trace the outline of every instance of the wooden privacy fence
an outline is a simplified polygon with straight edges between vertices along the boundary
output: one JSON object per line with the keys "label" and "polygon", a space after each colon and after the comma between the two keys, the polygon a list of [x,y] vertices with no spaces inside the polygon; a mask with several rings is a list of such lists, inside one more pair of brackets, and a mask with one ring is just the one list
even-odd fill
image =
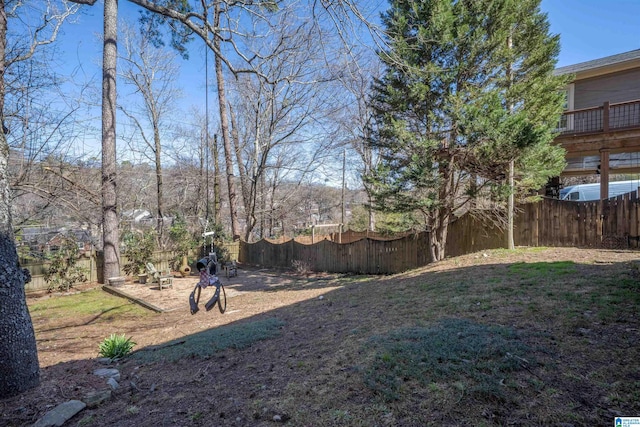
{"label": "wooden privacy fence", "polygon": [[[251,244],[242,242],[225,245],[231,258],[247,264],[279,268],[291,268],[295,265],[314,271],[367,274],[392,274],[423,266],[431,262],[428,249],[429,241],[427,233],[406,233],[394,239],[378,233],[346,231],[340,236],[336,233],[328,234],[319,243],[307,244],[292,240],[278,244],[264,240]],[[545,198],[539,202],[518,206],[514,228],[514,238],[516,246],[532,246],[628,248],[640,248],[640,200],[637,193],[633,192],[600,202],[573,202]],[[472,215],[464,215],[450,224],[446,252],[448,256],[456,256],[506,246],[505,231]],[[46,289],[47,285],[43,277],[46,263],[22,263],[31,273],[33,281],[25,286],[27,290]],[[94,254],[90,257],[80,259],[79,265],[88,270],[90,279],[105,282],[102,277],[101,259]],[[167,268],[176,255],[171,252],[155,252],[152,260],[160,270]],[[121,266],[125,263],[126,259],[121,259]]]}
{"label": "wooden privacy fence", "polygon": [[293,240],[278,245],[264,240],[254,243],[241,242],[240,247],[239,262],[244,263],[263,266],[269,268],[290,268],[296,266],[314,271],[339,272],[350,272],[364,274],[382,274],[408,270],[428,263],[428,251],[426,245],[427,241],[425,233],[394,240],[374,240],[370,238],[365,238],[346,244],[339,244],[325,239],[313,245],[306,245]]}
{"label": "wooden privacy fence", "polygon": [[[396,273],[426,265],[430,262],[427,233],[409,233],[393,240],[382,240],[378,237],[355,232],[344,232],[341,237],[342,244],[336,243],[338,237],[330,234],[326,239],[311,245],[303,244],[293,240],[278,244],[264,240],[254,243],[240,242],[239,262],[271,268],[291,268],[296,265],[314,271],[368,274],[383,274]],[[639,247],[640,225],[639,198],[635,192],[600,202],[575,202],[544,198],[539,202],[521,205],[517,209],[514,227],[514,239],[517,246],[595,247],[614,248]],[[450,225],[446,251],[447,256],[457,256],[482,250],[506,247],[506,233],[491,223],[473,215],[466,215],[457,219]]]}
{"label": "wooden privacy fence", "polygon": [[[365,238],[371,238],[377,240],[394,240],[411,234],[414,232],[408,232],[391,235],[369,231],[360,232],[351,230],[348,230],[341,233],[340,232],[336,232],[325,234],[316,234],[315,236],[305,235],[300,235],[293,238],[294,241],[304,244],[312,244],[317,243],[323,240],[327,240],[339,243],[350,243]],[[278,238],[265,238],[266,241],[276,244],[280,244],[288,242],[291,238],[283,236]]]}
{"label": "wooden privacy fence", "polygon": [[545,199],[539,203],[525,205],[521,206],[515,222],[515,244],[521,246],[597,247],[610,248],[637,248],[640,225],[639,205],[640,200],[636,191],[602,201],[580,202],[563,201],[554,199]]}
{"label": "wooden privacy fence", "polygon": [[[404,271],[426,265],[431,262],[429,251],[429,235],[425,232],[418,233],[412,232],[403,233],[399,236],[392,237],[378,233],[348,231],[339,236],[337,232],[326,236],[324,240],[314,244],[304,244],[294,239],[281,243],[264,240],[254,243],[240,242],[239,262],[248,264],[263,266],[269,268],[289,268],[296,267],[316,271],[365,274],[390,274]],[[502,247],[505,233],[472,216],[465,216],[452,223],[449,230],[448,251],[454,256],[483,249]]]}

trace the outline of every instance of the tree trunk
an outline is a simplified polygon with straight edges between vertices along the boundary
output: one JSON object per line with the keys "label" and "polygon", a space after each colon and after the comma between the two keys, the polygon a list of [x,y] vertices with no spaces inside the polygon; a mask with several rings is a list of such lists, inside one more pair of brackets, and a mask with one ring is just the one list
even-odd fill
{"label": "tree trunk", "polygon": [[373,208],[373,203],[372,196],[369,192],[367,193],[368,199],[368,205],[367,209],[368,213],[368,230],[372,232],[375,232],[376,227],[376,223],[375,212]]}
{"label": "tree trunk", "polygon": [[4,83],[7,22],[4,0],[0,0],[0,116],[3,125],[0,129],[0,293],[0,352],[0,398],[14,396],[39,384],[39,367],[35,335],[27,305],[24,286],[28,275],[20,268],[12,226],[11,211],[11,198],[7,172],[8,168],[9,148],[4,131],[4,105],[5,87]]}
{"label": "tree trunk", "polygon": [[260,239],[265,239],[265,222],[266,200],[266,178],[264,172],[260,177],[260,199],[261,203],[260,208]]}
{"label": "tree trunk", "polygon": [[255,205],[252,201],[252,195],[254,195],[251,190],[255,190],[255,185],[249,185],[247,173],[244,163],[240,144],[237,121],[234,111],[231,105],[229,105],[229,109],[232,129],[231,130],[231,134],[234,146],[236,157],[236,163],[238,168],[240,180],[242,197],[245,214],[245,226],[246,224],[244,240],[250,243],[250,235],[254,227],[255,221]]}
{"label": "tree trunk", "polygon": [[[445,251],[446,243],[448,232],[448,216],[445,222],[441,220],[443,219],[438,219],[436,226],[432,228],[429,234],[430,249],[430,253],[433,263],[445,259]],[[441,213],[439,212],[435,214],[440,217]]]}
{"label": "tree trunk", "polygon": [[119,238],[117,208],[116,183],[116,76],[117,50],[117,16],[118,0],[104,0],[104,30],[103,63],[102,104],[102,194],[103,224],[104,279],[120,276],[119,251]]}
{"label": "tree trunk", "polygon": [[448,233],[448,227],[453,209],[453,198],[447,196],[452,193],[453,181],[453,164],[455,160],[454,155],[450,154],[446,157],[450,159],[440,165],[440,175],[441,183],[439,191],[439,200],[441,204],[435,211],[435,215],[429,236],[431,257],[434,262],[445,259]]}
{"label": "tree trunk", "polygon": [[156,177],[157,203],[157,220],[158,238],[159,242],[163,243],[164,225],[163,191],[163,178],[161,160],[161,143],[159,129],[159,119],[154,111],[153,118],[154,116],[154,121],[153,125],[154,129],[155,163]]}
{"label": "tree trunk", "polygon": [[[235,186],[235,181],[233,165],[231,139],[229,129],[226,94],[223,73],[223,65],[220,56],[216,53],[215,57],[215,67],[221,123],[227,180],[229,203],[230,218],[233,240],[238,240],[240,236],[238,221],[237,204],[237,196]],[[214,28],[219,28],[221,8],[219,0],[215,5]],[[220,53],[220,38],[218,34],[214,34],[214,43],[216,46],[216,51]]]}
{"label": "tree trunk", "polygon": [[221,218],[221,201],[220,178],[219,155],[219,149],[217,136],[215,133],[214,136],[213,155],[214,161],[214,220],[215,224],[220,224]]}
{"label": "tree trunk", "polygon": [[237,127],[237,121],[234,110],[231,105],[229,105],[229,110],[231,122],[231,134],[234,146],[239,174],[243,201],[245,209],[248,209],[250,197],[249,193],[250,193],[249,187],[247,183],[247,174],[242,154],[242,149],[240,145],[239,135]]}

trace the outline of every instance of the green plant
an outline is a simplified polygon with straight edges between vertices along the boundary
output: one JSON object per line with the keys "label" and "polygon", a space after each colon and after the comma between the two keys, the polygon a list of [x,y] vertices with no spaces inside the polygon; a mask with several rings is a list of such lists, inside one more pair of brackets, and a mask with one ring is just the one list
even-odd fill
{"label": "green plant", "polygon": [[196,412],[190,416],[191,421],[197,421],[202,419],[204,415],[202,412]]}
{"label": "green plant", "polygon": [[130,354],[136,343],[131,340],[131,338],[126,338],[124,334],[120,335],[112,334],[99,345],[99,356],[114,359],[120,359],[125,357]]}
{"label": "green plant", "polygon": [[169,230],[169,236],[176,254],[176,258],[172,261],[173,269],[178,270],[180,267],[184,256],[188,257],[192,250],[196,248],[198,243],[195,237],[189,230],[186,222],[183,216],[177,213]]}
{"label": "green plant", "polygon": [[95,416],[91,415],[83,417],[81,420],[78,421],[78,426],[82,426],[89,425],[95,420]]}
{"label": "green plant", "polygon": [[144,271],[146,263],[151,261],[154,249],[156,247],[155,232],[151,230],[143,232],[129,231],[123,234],[122,238],[124,245],[123,255],[127,258],[127,262],[124,264],[123,269],[127,275],[135,275]]}
{"label": "green plant", "polygon": [[49,256],[50,264],[44,275],[45,280],[48,284],[48,290],[52,291],[56,288],[67,292],[74,284],[87,281],[86,274],[87,270],[76,265],[79,259],[80,254],[76,240],[72,237],[63,235],[61,238],[61,243],[58,249]]}

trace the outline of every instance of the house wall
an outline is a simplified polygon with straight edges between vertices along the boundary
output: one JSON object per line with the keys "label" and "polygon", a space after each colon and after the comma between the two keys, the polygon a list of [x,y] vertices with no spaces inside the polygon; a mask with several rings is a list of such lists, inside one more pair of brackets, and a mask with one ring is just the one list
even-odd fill
{"label": "house wall", "polygon": [[614,103],[636,100],[640,100],[640,69],[633,69],[577,81],[575,82],[574,97],[574,104],[573,108],[577,110],[581,109],[601,106],[607,101]]}

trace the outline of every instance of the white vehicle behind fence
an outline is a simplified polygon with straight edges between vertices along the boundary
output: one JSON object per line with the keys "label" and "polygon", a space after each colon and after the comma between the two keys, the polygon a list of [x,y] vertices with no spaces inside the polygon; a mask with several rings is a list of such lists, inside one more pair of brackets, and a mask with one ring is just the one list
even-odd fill
{"label": "white vehicle behind fence", "polygon": [[[583,184],[564,187],[560,191],[560,200],[579,201],[591,201],[600,200],[600,183],[596,183],[592,184]],[[612,198],[622,194],[637,191],[640,184],[640,180],[631,180],[627,181],[618,181],[609,183],[609,193],[608,197]]]}

